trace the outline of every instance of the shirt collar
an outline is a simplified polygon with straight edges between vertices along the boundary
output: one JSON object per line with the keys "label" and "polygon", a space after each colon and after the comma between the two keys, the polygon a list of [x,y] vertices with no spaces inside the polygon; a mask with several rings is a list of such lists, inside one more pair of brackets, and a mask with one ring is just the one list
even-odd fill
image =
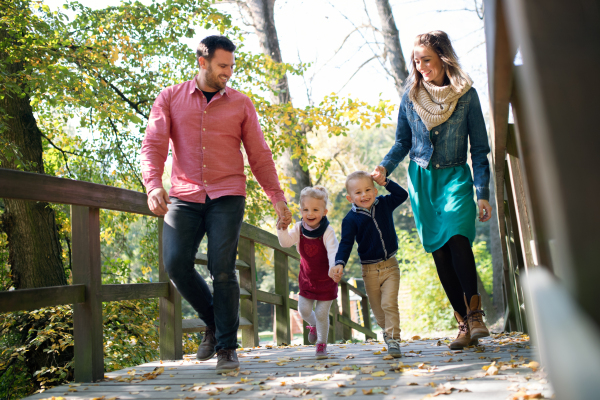
{"label": "shirt collar", "polygon": [[356,212],[360,211],[365,212],[371,214],[371,210],[372,210],[374,206],[378,204],[379,200],[380,199],[376,198],[372,205],[370,209],[365,208],[355,205],[357,204],[352,203],[352,211]]}
{"label": "shirt collar", "polygon": [[[201,90],[198,86],[197,75],[196,75],[193,80],[194,85],[192,86],[191,84],[190,94],[192,94],[196,89]],[[222,96],[226,94],[228,94],[228,87],[222,88],[219,92]]]}

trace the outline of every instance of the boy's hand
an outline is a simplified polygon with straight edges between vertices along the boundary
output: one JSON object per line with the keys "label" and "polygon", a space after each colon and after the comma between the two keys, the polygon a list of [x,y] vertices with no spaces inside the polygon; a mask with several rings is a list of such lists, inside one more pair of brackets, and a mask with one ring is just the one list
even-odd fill
{"label": "boy's hand", "polygon": [[160,216],[164,216],[168,211],[168,204],[172,204],[167,193],[163,188],[157,188],[148,193],[148,197],[147,202],[150,209],[155,215]]}
{"label": "boy's hand", "polygon": [[374,181],[381,186],[385,186],[387,172],[384,166],[378,165],[380,166],[376,166],[371,175]]}
{"label": "boy's hand", "polygon": [[340,281],[343,275],[343,266],[341,265],[337,265],[329,269],[329,277],[337,283]]}

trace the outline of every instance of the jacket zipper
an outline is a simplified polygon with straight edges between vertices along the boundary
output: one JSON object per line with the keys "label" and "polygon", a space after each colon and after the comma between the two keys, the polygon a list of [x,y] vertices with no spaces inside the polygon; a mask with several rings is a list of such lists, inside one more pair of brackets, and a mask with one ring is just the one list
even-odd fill
{"label": "jacket zipper", "polygon": [[387,252],[382,234],[382,233],[379,227],[375,218],[375,208],[373,208],[372,214],[372,218],[377,229],[379,234],[383,249],[384,253],[384,261],[387,260]]}

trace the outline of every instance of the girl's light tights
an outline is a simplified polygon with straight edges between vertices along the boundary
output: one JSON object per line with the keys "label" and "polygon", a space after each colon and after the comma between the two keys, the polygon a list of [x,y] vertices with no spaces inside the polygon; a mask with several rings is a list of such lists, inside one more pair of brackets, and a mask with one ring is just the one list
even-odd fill
{"label": "girl's light tights", "polygon": [[[317,344],[327,342],[327,338],[329,327],[329,311],[333,300],[326,301],[322,301],[309,299],[299,296],[298,305],[298,310],[302,318],[312,326],[316,326],[317,330]],[[313,312],[313,306],[316,301],[315,309]]]}

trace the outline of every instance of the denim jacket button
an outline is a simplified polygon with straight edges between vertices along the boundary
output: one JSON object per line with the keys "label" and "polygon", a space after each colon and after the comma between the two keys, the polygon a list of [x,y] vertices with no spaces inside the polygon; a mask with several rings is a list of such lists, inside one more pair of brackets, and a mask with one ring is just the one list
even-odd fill
{"label": "denim jacket button", "polygon": [[438,135],[440,133],[437,131],[435,131],[435,135]]}
{"label": "denim jacket button", "polygon": [[436,168],[439,168],[439,164],[436,164]]}

